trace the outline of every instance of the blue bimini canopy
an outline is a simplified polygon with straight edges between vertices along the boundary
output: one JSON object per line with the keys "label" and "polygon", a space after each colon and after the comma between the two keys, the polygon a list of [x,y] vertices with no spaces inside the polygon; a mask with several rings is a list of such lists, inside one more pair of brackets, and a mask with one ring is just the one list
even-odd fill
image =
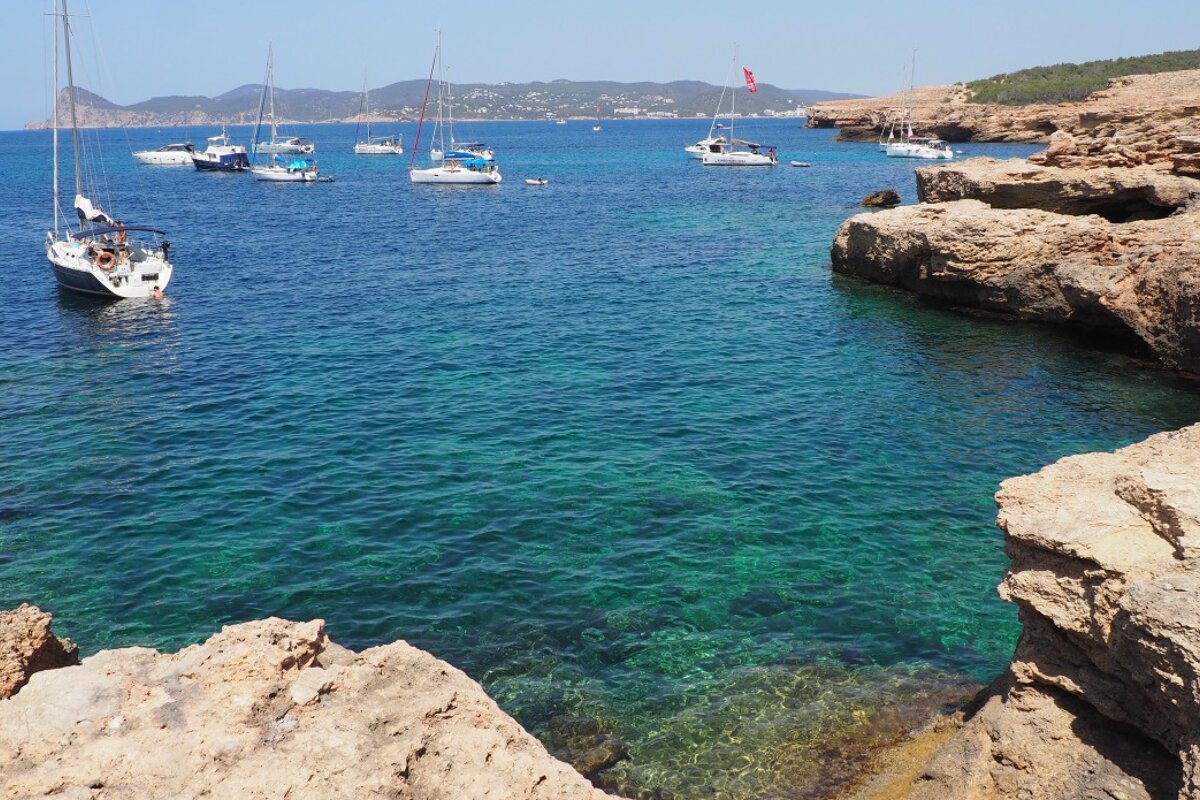
{"label": "blue bimini canopy", "polygon": [[466,160],[478,158],[477,154],[469,152],[456,150],[446,151],[443,158],[449,159],[462,160]]}

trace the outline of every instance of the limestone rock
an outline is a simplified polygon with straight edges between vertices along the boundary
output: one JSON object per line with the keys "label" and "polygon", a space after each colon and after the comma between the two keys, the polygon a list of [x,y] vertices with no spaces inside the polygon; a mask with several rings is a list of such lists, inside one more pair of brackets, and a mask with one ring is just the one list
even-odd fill
{"label": "limestone rock", "polygon": [[354,654],[329,642],[321,620],[301,623],[272,619],[227,627],[204,643],[170,655],[139,647],[100,652],[74,667],[37,673],[20,693],[0,703],[0,797],[174,798],[222,797],[267,798],[594,798],[608,797],[567,766],[556,760],[460,671],[401,641]]}
{"label": "limestone rock", "polygon": [[27,604],[23,604],[17,610],[0,612],[0,700],[10,697],[20,690],[35,672],[78,664],[78,647],[69,639],[56,638],[50,631],[51,615]]}
{"label": "limestone rock", "polygon": [[[1140,169],[1120,170],[1064,170],[1011,161],[976,159],[948,168],[919,170],[919,190],[927,199],[948,200],[853,216],[840,226],[830,251],[834,269],[840,273],[899,287],[950,303],[1047,322],[1079,324],[1109,330],[1114,336],[1138,343],[1168,366],[1200,373],[1200,254],[1200,181]],[[1048,210],[1013,206],[1045,206]]]}
{"label": "limestone rock", "polygon": [[891,188],[887,188],[870,194],[863,198],[860,204],[865,207],[891,208],[897,206],[901,203],[901,199],[897,191]]}

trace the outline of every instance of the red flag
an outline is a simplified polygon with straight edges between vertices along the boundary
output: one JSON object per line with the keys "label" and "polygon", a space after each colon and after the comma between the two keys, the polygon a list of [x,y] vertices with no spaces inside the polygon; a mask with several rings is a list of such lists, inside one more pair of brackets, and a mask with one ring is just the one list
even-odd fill
{"label": "red flag", "polygon": [[754,94],[757,90],[757,85],[753,73],[747,68],[743,68],[746,83],[749,93]]}

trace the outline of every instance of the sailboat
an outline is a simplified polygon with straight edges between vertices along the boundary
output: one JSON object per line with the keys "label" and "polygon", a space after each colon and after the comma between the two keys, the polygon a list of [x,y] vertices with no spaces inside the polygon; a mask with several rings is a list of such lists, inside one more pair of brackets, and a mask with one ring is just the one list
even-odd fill
{"label": "sailboat", "polygon": [[360,122],[366,115],[366,141],[359,141],[356,127],[356,143],[353,150],[356,155],[369,154],[403,154],[402,137],[394,135],[376,138],[371,136],[371,125],[369,105],[369,93],[367,89],[367,81],[364,75],[364,85],[359,115]]}
{"label": "sailboat", "polygon": [[600,110],[597,105],[596,109],[596,121],[592,128],[593,132],[599,132],[602,130],[600,114]]}
{"label": "sailboat", "polygon": [[[738,59],[735,53],[730,75],[726,82],[731,98],[727,144],[712,147],[701,155],[702,164],[706,166],[776,166],[777,160],[774,147],[769,147],[765,153],[761,152],[763,145],[734,137],[734,127],[736,112],[736,87],[730,87],[733,72],[736,68]],[[748,69],[744,69],[748,89],[752,94],[756,89],[756,83]],[[717,118],[720,114],[720,100],[710,132],[718,126]]]}
{"label": "sailboat", "polygon": [[424,169],[415,169],[415,159],[420,147],[420,137],[424,122],[435,69],[441,74],[441,35],[439,30],[437,43],[424,97],[416,138],[410,159],[409,171],[411,183],[418,184],[497,185],[502,179],[499,169],[493,162],[479,153],[454,148],[453,133],[450,129],[451,149],[445,147],[446,124],[442,119],[444,82],[439,79],[438,118],[435,124],[435,139],[430,151],[432,166]]}
{"label": "sailboat", "polygon": [[[278,152],[271,152],[271,161],[265,165],[258,163],[259,154],[269,152],[266,146],[259,142],[259,135],[262,127],[264,107],[269,89],[273,91],[273,58],[269,47],[267,65],[256,123],[253,136],[252,150],[255,155],[255,163],[250,169],[251,174],[258,180],[277,182],[310,183],[320,180],[318,164],[298,154],[294,154],[287,158]],[[272,119],[272,130],[274,136],[274,123]]]}
{"label": "sailboat", "polygon": [[[127,225],[106,213],[90,199],[98,192],[94,176],[88,175],[86,195],[80,136],[77,120],[76,97],[70,48],[72,29],[66,0],[61,0],[61,13],[54,14],[62,20],[63,51],[66,63],[68,104],[70,115],[75,183],[74,209],[79,219],[79,229],[75,230],[60,206],[59,174],[59,102],[55,96],[53,119],[53,200],[54,230],[46,234],[46,255],[59,286],[79,292],[111,298],[145,298],[160,294],[170,281],[174,269],[168,258],[169,245],[162,230],[145,226]],[[56,30],[54,46],[54,91],[58,92],[59,74],[59,50]]]}
{"label": "sailboat", "polygon": [[903,122],[900,142],[892,141],[890,136],[885,150],[887,157],[900,158],[913,158],[930,160],[953,159],[954,153],[950,145],[942,140],[931,137],[919,137],[914,135],[912,123],[915,105],[915,74],[916,52],[914,49],[910,74],[909,105]]}
{"label": "sailboat", "polygon": [[269,142],[255,143],[253,152],[257,153],[280,154],[315,154],[315,144],[305,139],[295,136],[283,136],[278,133],[274,105],[275,87],[274,83],[272,46],[269,44],[267,68],[267,80],[269,84],[269,108],[268,115],[271,133]]}
{"label": "sailboat", "polygon": [[492,163],[495,159],[495,151],[484,142],[459,142],[455,139],[453,121],[452,87],[450,82],[443,77],[441,62],[439,61],[438,73],[439,71],[437,106],[437,115],[431,141],[430,158],[434,161],[440,161],[447,152],[445,140],[447,133],[449,137],[449,150],[465,153]]}

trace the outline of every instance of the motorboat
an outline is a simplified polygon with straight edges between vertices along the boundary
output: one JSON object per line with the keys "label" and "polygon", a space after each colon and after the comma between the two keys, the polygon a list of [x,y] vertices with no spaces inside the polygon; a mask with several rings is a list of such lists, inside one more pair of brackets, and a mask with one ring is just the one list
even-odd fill
{"label": "motorboat", "polygon": [[364,84],[359,116],[360,120],[366,117],[366,140],[360,140],[356,129],[354,152],[357,155],[371,154],[376,155],[400,155],[404,153],[402,137],[398,135],[393,135],[382,137],[372,137],[369,103],[369,94],[366,87],[366,80],[364,76]]}
{"label": "motorboat", "polygon": [[[415,184],[478,185],[498,185],[502,180],[501,172],[492,159],[495,155],[481,143],[471,143],[473,150],[455,147],[446,84],[441,72],[442,45],[440,30],[429,76],[409,166],[410,181]],[[428,99],[436,68],[440,77],[437,98],[437,116],[433,131],[434,142],[430,150],[432,167],[419,169],[415,168],[415,159],[420,146],[420,138],[426,116]],[[448,132],[452,144],[449,149],[444,143]]]}
{"label": "motorboat", "polygon": [[265,142],[256,142],[253,147],[253,153],[307,155],[315,153],[315,144],[308,140],[298,136],[286,136],[278,133],[274,104],[275,89],[273,67],[273,48],[269,44],[267,68],[267,79],[264,83],[264,89],[269,88],[269,99],[268,118],[270,126],[270,139]]}
{"label": "motorboat", "polygon": [[[71,24],[66,0],[61,0],[61,10],[53,15],[61,19],[63,36],[62,48],[67,64],[67,91],[75,182],[74,210],[78,219],[70,221],[60,207],[59,166],[59,110],[55,101],[52,124],[53,230],[46,233],[46,256],[58,285],[65,289],[111,299],[159,297],[170,281],[174,270],[168,256],[170,246],[162,230],[148,226],[128,225],[112,217],[85,195],[85,187],[94,187],[97,169],[87,158],[86,148],[80,146],[77,118],[76,94],[71,67]],[[55,34],[53,90],[57,93],[59,81],[59,45]]]}
{"label": "motorboat", "polygon": [[208,145],[204,151],[193,151],[191,155],[192,164],[199,170],[206,171],[242,171],[248,169],[250,165],[245,146],[233,145],[226,131],[223,127],[221,134],[207,138]]}
{"label": "motorboat", "polygon": [[171,166],[188,165],[192,164],[192,154],[195,148],[191,142],[182,142],[163,145],[155,150],[136,151],[132,154],[134,159],[145,164]]}
{"label": "motorboat", "polygon": [[789,162],[791,167],[804,168],[810,167],[813,165],[809,162],[807,162],[794,160]]}
{"label": "motorboat", "polygon": [[544,178],[525,178],[525,184],[531,186],[544,186],[548,184],[548,179]]}
{"label": "motorboat", "polygon": [[729,141],[722,135],[713,136],[711,135],[683,149],[697,159],[702,159],[705,154],[712,153],[720,153],[724,151]]}

